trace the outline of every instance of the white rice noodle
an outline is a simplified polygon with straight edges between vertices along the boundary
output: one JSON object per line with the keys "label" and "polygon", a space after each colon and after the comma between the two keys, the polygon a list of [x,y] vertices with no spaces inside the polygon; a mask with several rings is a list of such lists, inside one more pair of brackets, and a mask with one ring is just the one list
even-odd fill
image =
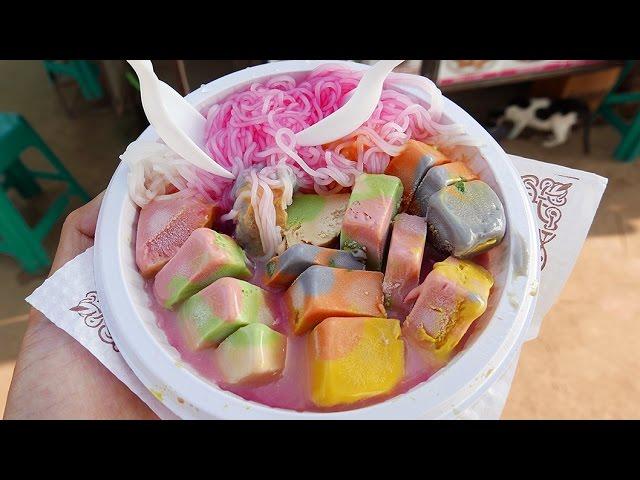
{"label": "white rice noodle", "polygon": [[282,160],[276,165],[265,166],[261,169],[253,168],[245,172],[238,180],[234,188],[234,195],[249,183],[251,188],[243,190],[236,196],[233,208],[228,214],[221,216],[222,221],[235,219],[245,202],[250,202],[259,234],[264,256],[269,258],[278,253],[283,240],[282,229],[276,222],[277,218],[274,191],[280,189],[283,203],[288,207],[292,202],[294,192],[296,188],[296,176],[292,168]]}
{"label": "white rice noodle", "polygon": [[135,141],[128,146],[126,150],[120,157],[129,167],[128,182],[129,192],[132,199],[141,208],[155,198],[164,197],[168,188],[171,184],[180,191],[196,191],[202,194],[205,199],[212,200],[202,187],[202,183],[196,174],[196,167],[184,160],[162,143],[143,141]]}

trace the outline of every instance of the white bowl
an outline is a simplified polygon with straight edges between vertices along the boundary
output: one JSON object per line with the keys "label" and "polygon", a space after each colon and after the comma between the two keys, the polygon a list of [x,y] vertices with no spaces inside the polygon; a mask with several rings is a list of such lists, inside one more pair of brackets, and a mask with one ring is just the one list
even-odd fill
{"label": "white bowl", "polygon": [[[457,105],[445,98],[444,110],[445,118],[465,125],[469,133],[482,139],[485,145],[471,152],[471,165],[494,189],[505,205],[507,229],[504,241],[490,252],[492,259],[490,268],[496,279],[487,310],[479,320],[461,352],[427,381],[404,393],[380,403],[353,410],[327,413],[303,412],[267,407],[221,389],[201,376],[181,360],[178,353],[167,341],[150,308],[151,299],[144,289],[144,282],[136,267],[134,254],[137,208],[128,196],[126,164],[120,164],[112,178],[103,201],[96,234],[95,263],[96,284],[108,327],[125,360],[143,384],[159,398],[165,406],[181,418],[258,419],[387,419],[454,418],[479,398],[499,376],[521,344],[532,315],[539,276],[538,262],[539,252],[536,229],[525,190],[518,174],[502,149],[482,127]],[[186,97],[195,107],[202,108],[255,81],[284,73],[300,76],[326,61],[286,61],[257,66],[228,75],[203,86]],[[407,88],[407,92],[428,104],[426,93]],[[139,138],[150,140],[158,138],[150,126]],[[341,61],[354,69],[369,68],[365,65]]]}

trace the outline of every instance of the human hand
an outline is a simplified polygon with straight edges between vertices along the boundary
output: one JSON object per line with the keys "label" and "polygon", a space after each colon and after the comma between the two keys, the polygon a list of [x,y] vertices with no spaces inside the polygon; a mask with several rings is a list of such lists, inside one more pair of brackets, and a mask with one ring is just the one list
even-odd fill
{"label": "human hand", "polygon": [[[56,326],[37,310],[32,308],[27,328],[16,364],[4,414],[4,419],[148,419],[157,418],[149,408],[79,343],[64,331]],[[72,212],[64,222],[58,247],[52,266],[50,275],[70,260],[93,245],[98,214],[104,191],[87,204]]]}

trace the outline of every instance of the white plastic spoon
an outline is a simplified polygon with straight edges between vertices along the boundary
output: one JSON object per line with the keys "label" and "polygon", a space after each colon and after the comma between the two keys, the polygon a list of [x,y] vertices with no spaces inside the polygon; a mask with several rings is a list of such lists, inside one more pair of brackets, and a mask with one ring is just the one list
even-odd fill
{"label": "white plastic spoon", "polygon": [[365,72],[351,97],[342,107],[313,125],[295,134],[296,144],[300,146],[315,146],[329,143],[344,137],[357,129],[372,115],[380,99],[384,81],[390,72],[405,60],[380,60]]}
{"label": "white plastic spoon", "polygon": [[127,60],[135,71],[139,79],[142,104],[147,118],[165,144],[176,153],[199,168],[223,177],[233,179],[234,175],[214,161],[204,150],[204,138],[205,118],[175,90],[157,78],[150,60]]}

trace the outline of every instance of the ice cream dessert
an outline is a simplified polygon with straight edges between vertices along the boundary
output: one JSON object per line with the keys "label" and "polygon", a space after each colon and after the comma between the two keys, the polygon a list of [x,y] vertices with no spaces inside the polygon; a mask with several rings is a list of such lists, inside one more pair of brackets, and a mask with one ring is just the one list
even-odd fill
{"label": "ice cream dessert", "polygon": [[352,253],[347,251],[327,248],[303,243],[300,243],[288,248],[284,253],[271,259],[266,265],[266,274],[265,283],[268,285],[288,286],[302,273],[308,268],[314,265],[318,265],[353,270],[364,270],[365,266],[362,257],[358,257]]}
{"label": "ice cream dessert", "polygon": [[252,323],[237,330],[223,341],[216,351],[219,367],[226,382],[231,384],[244,383],[259,383],[271,380],[280,374],[284,368],[286,357],[286,348],[287,340],[285,336],[260,323]]}
{"label": "ice cream dessert", "polygon": [[403,190],[402,184],[398,178],[388,175],[362,174],[357,178],[352,191],[342,224],[342,230],[340,236],[340,247],[347,250],[364,252],[367,260],[367,267],[374,270],[381,270],[387,244],[387,239],[391,223],[398,210]]}
{"label": "ice cream dessert", "polygon": [[479,178],[462,162],[452,162],[432,167],[425,175],[418,186],[414,196],[406,211],[424,217],[427,213],[428,203],[431,196],[447,186],[460,182],[466,182]]}
{"label": "ice cream dessert", "polygon": [[136,263],[143,276],[147,278],[152,277],[171,259],[193,231],[198,228],[211,226],[215,210],[214,205],[203,201],[188,191],[152,200],[141,209],[137,225],[136,248]]}
{"label": "ice cream dessert", "polygon": [[160,304],[167,308],[171,308],[176,304],[201,290],[219,278],[230,276],[243,279],[251,277],[248,258],[231,237],[206,228],[202,228],[194,231],[180,248],[173,258],[159,271],[154,280],[154,293]]}
{"label": "ice cream dessert", "polygon": [[290,308],[294,331],[299,334],[305,333],[314,327],[324,319],[333,316],[387,316],[383,303],[382,285],[383,275],[379,272],[341,269],[321,266],[312,266],[303,272],[287,290],[285,297]]}
{"label": "ice cream dessert", "polygon": [[422,180],[430,169],[435,166],[444,164],[450,161],[437,147],[421,142],[414,140],[409,140],[405,145],[401,153],[391,159],[385,171],[387,175],[395,176],[401,180],[403,186],[402,209],[405,210],[411,203],[418,187]]}
{"label": "ice cream dessert", "polygon": [[494,282],[491,273],[471,261],[450,257],[444,261],[436,264],[423,283],[409,294],[409,299],[415,299],[415,304],[402,326],[405,334],[421,343],[426,348],[434,351],[439,355],[448,355],[460,341],[473,321],[480,317],[485,311],[490,290]]}
{"label": "ice cream dessert", "polygon": [[468,182],[458,182],[443,188],[430,197],[427,210],[427,218],[430,240],[437,249],[460,258],[470,258],[499,244],[504,236],[506,228],[506,220],[503,206],[500,200],[493,190],[485,183],[479,180]]}
{"label": "ice cream dessert", "polygon": [[184,302],[178,311],[178,318],[189,342],[196,350],[217,345],[238,329],[252,323],[272,324],[274,320],[265,298],[264,290],[245,281],[229,277],[222,277]]}
{"label": "ice cream dessert", "polygon": [[[403,393],[424,382],[464,349],[465,342],[491,303],[495,271],[492,255],[501,255],[502,248],[481,256],[502,241],[507,227],[501,198],[469,165],[464,149],[479,145],[463,128],[444,119],[440,92],[427,80],[391,76],[385,83],[379,104],[369,119],[351,134],[325,145],[297,146],[296,133],[337,111],[348,100],[362,73],[341,66],[327,65],[301,76],[282,75],[245,85],[201,110],[206,118],[204,144],[210,156],[236,176],[235,180],[219,177],[187,163],[158,142],[133,151],[153,154],[131,167],[130,196],[140,206],[136,244],[137,264],[159,326],[183,363],[204,380],[245,399],[271,407],[324,412],[365,407]],[[406,82],[427,91],[430,103],[418,100],[401,90]]]}
{"label": "ice cream dessert", "polygon": [[400,381],[404,373],[404,345],[400,335],[400,322],[394,319],[367,317],[335,317],[325,319],[309,336],[311,363],[311,396],[316,405],[324,407],[353,403],[366,398],[389,393]]}
{"label": "ice cream dessert", "polygon": [[284,231],[284,237],[288,248],[301,243],[323,246],[328,246],[339,236],[345,211],[349,200],[349,194],[339,194],[322,196],[314,194],[296,194],[287,210],[288,217]]}
{"label": "ice cream dessert", "polygon": [[383,284],[383,290],[385,298],[385,307],[399,313],[407,313],[411,308],[412,304],[406,300],[407,295],[418,285],[420,276],[427,232],[427,227],[425,218],[402,213],[395,216]]}

